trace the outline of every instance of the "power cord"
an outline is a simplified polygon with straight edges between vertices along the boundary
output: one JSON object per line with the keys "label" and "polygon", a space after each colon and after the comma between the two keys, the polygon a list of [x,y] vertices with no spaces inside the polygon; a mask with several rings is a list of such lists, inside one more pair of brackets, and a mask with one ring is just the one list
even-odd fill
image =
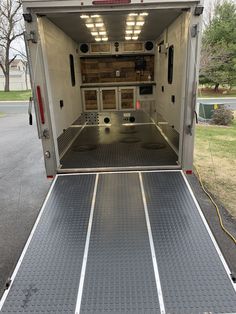
{"label": "power cord", "polygon": [[196,166],[195,165],[196,172],[201,186],[203,190],[210,200],[216,209],[217,214],[219,219],[220,225],[222,229],[231,239],[234,243],[235,245],[236,243],[236,239],[225,227],[223,223],[222,216],[221,216],[219,208],[215,201],[214,201],[212,197],[207,191],[203,184],[201,176]]}

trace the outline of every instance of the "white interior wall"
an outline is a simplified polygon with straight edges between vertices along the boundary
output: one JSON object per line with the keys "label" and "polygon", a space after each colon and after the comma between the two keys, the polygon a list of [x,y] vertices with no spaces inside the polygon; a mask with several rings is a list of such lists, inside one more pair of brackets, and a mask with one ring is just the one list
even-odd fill
{"label": "white interior wall", "polygon": [[[174,60],[173,79],[172,84],[168,84],[168,55],[164,54],[156,53],[155,68],[155,75],[157,87],[156,88],[156,105],[157,111],[171,126],[173,125],[176,131],[180,132],[180,116],[182,111],[181,108],[184,103],[184,98],[182,94],[184,81],[185,79],[184,66],[186,51],[187,34],[186,31],[186,13],[182,13],[162,34],[158,39],[156,43],[159,44],[163,39],[165,44],[167,43],[174,46]],[[172,95],[175,95],[175,103],[172,103],[171,98]],[[164,92],[162,92],[162,86],[164,86]]]}
{"label": "white interior wall", "polygon": [[[80,65],[79,60],[79,54],[75,51],[79,48],[77,44],[60,29],[57,27],[45,17],[42,19],[42,23],[44,32],[45,50],[48,67],[48,72],[51,88],[51,94],[52,104],[48,104],[53,107],[54,119],[56,123],[56,135],[57,137],[62,134],[63,130],[69,127],[81,113],[82,107],[80,89],[80,82],[79,69]],[[69,56],[71,53],[74,57],[75,77],[76,84],[72,87],[71,80]],[[63,100],[64,106],[60,109],[60,100]]]}

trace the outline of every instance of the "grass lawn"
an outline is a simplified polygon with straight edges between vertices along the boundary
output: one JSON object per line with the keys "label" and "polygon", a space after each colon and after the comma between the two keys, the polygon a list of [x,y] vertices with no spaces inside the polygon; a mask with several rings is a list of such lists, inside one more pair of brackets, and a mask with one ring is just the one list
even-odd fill
{"label": "grass lawn", "polygon": [[233,124],[227,127],[206,125],[198,125],[196,129],[195,156],[195,165],[198,169],[205,185],[210,192],[228,209],[231,214],[236,218],[236,111],[235,113],[235,118]]}
{"label": "grass lawn", "polygon": [[217,97],[221,98],[226,97],[236,97],[236,91],[235,86],[233,89],[229,91],[229,90],[221,88],[220,87],[219,92],[215,92],[214,89],[208,88],[199,88],[198,93],[198,97],[201,98],[213,98]]}
{"label": "grass lawn", "polygon": [[31,90],[26,90],[28,91],[12,91],[8,92],[0,91],[0,101],[10,101],[25,100],[27,101],[31,95]]}

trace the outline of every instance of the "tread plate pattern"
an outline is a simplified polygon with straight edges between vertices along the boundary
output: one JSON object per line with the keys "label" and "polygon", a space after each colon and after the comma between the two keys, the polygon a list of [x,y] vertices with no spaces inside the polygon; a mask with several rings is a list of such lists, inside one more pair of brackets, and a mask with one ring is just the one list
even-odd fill
{"label": "tread plate pattern", "polygon": [[236,313],[236,294],[220,259],[201,218],[199,213],[180,172],[167,172],[165,173],[143,173],[143,179],[150,219],[163,293],[166,310],[167,314],[181,314],[224,313]]}
{"label": "tread plate pattern", "polygon": [[78,289],[88,222],[89,219],[95,176],[91,175],[84,176],[66,176],[58,177],[35,232],[13,283],[1,313],[74,313]]}
{"label": "tread plate pattern", "polygon": [[[69,168],[93,168],[116,167],[149,166],[161,166],[176,165],[177,157],[175,153],[165,140],[157,129],[155,125],[151,124],[146,125],[124,126],[114,124],[109,127],[100,126],[89,127],[85,127],[74,142],[70,149],[66,153],[61,160],[62,169]],[[154,150],[148,150],[142,146],[147,143],[159,143],[164,144],[165,148]],[[81,145],[94,145],[96,149],[89,151],[78,152],[75,148]]]}
{"label": "tread plate pattern", "polygon": [[81,313],[160,313],[156,285],[153,268],[150,247],[147,230],[143,205],[141,195],[138,174],[107,174],[99,176],[98,187],[88,257],[81,308]]}

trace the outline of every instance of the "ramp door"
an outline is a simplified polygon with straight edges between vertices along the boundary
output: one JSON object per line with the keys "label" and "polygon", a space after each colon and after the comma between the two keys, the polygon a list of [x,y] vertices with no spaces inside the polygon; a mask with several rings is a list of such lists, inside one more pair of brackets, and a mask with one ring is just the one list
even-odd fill
{"label": "ramp door", "polygon": [[147,172],[59,175],[55,180],[12,277],[11,287],[4,294],[0,303],[1,313],[161,313],[165,314],[236,313],[236,293],[226,264],[181,171],[166,171],[164,172]]}

